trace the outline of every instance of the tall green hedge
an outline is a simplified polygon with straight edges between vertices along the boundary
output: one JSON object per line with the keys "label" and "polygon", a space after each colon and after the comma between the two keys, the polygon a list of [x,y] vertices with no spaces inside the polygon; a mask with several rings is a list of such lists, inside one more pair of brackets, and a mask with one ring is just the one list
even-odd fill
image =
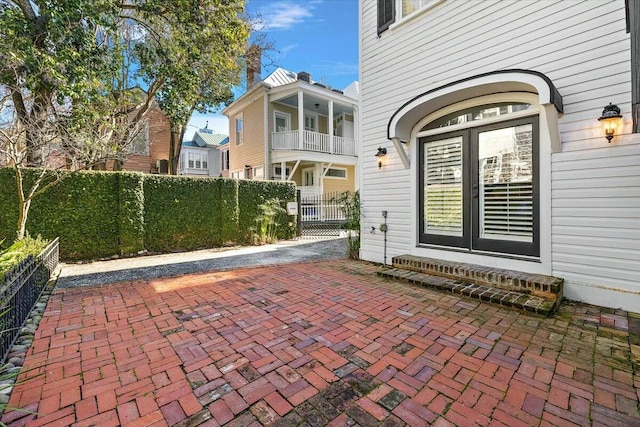
{"label": "tall green hedge", "polygon": [[[267,200],[278,199],[285,208],[287,201],[296,201],[296,188],[290,183],[286,183],[274,181],[238,181],[238,202],[239,210],[242,214],[239,220],[239,237],[242,242],[246,243],[251,242],[251,236],[257,225],[256,220],[262,213],[260,208]],[[279,238],[290,238],[293,231],[292,227],[289,227],[290,218],[286,216],[279,218],[280,223],[278,224]]]}
{"label": "tall green hedge", "polygon": [[[292,183],[241,181],[219,178],[203,178],[148,175],[126,172],[101,172],[88,171],[72,173],[33,201],[27,224],[27,231],[34,236],[39,234],[48,239],[60,236],[60,257],[66,260],[93,259],[132,254],[145,250],[160,252],[214,247],[231,243],[245,243],[250,241],[250,229],[255,226],[260,204],[275,197],[283,203],[295,200],[295,187]],[[5,239],[4,247],[14,241],[18,214],[15,179],[12,169],[6,168],[0,170],[0,240]],[[294,220],[286,216],[280,219],[282,232],[279,237],[291,237],[291,229],[285,224]],[[27,181],[34,178],[34,171],[28,171]]]}

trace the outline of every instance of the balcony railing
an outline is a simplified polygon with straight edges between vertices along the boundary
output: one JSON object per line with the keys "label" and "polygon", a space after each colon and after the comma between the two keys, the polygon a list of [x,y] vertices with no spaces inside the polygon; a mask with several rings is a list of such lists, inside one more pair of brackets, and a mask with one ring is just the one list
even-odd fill
{"label": "balcony railing", "polygon": [[354,139],[335,136],[331,142],[330,135],[306,130],[302,132],[302,144],[300,140],[300,132],[297,130],[289,130],[291,131],[272,132],[272,150],[298,150],[322,152],[324,153],[357,156],[356,147]]}

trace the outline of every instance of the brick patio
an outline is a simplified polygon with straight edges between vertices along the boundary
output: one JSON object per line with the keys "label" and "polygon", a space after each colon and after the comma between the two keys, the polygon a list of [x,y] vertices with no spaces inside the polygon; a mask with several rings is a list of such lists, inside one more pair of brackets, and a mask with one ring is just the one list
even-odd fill
{"label": "brick patio", "polygon": [[376,277],[377,266],[344,260],[244,269],[141,282],[54,291],[25,363],[22,381],[12,392],[10,406],[36,411],[38,416],[16,411],[5,413],[2,420],[9,425],[252,426],[269,425],[454,426],[640,426],[639,406],[640,384],[637,361],[640,356],[640,316],[576,304],[564,304],[554,318],[543,318]]}

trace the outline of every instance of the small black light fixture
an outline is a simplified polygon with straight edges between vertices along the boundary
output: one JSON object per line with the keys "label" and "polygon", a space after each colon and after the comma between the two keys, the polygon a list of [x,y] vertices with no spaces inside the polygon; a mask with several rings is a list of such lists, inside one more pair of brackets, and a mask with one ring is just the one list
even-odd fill
{"label": "small black light fixture", "polygon": [[597,118],[601,122],[603,131],[607,140],[610,143],[614,136],[621,120],[622,116],[620,113],[620,108],[616,105],[610,103],[609,105],[605,106],[601,117]]}
{"label": "small black light fixture", "polygon": [[378,168],[381,169],[382,167],[382,158],[387,155],[387,150],[386,148],[378,147],[378,150],[376,154],[375,155],[378,159]]}
{"label": "small black light fixture", "polygon": [[314,105],[316,109],[319,109],[320,104],[319,103],[315,103],[315,105]]}
{"label": "small black light fixture", "polygon": [[244,165],[244,168],[247,169],[251,169],[251,165],[246,165],[248,164]]}

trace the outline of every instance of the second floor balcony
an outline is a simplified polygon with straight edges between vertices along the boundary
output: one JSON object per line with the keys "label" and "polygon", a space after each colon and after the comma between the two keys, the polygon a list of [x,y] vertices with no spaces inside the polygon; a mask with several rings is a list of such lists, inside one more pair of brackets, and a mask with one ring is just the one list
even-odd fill
{"label": "second floor balcony", "polygon": [[273,132],[271,136],[271,148],[274,150],[291,150],[312,151],[330,154],[357,156],[356,144],[355,139],[331,135],[313,131],[305,130],[289,130],[287,131]]}

